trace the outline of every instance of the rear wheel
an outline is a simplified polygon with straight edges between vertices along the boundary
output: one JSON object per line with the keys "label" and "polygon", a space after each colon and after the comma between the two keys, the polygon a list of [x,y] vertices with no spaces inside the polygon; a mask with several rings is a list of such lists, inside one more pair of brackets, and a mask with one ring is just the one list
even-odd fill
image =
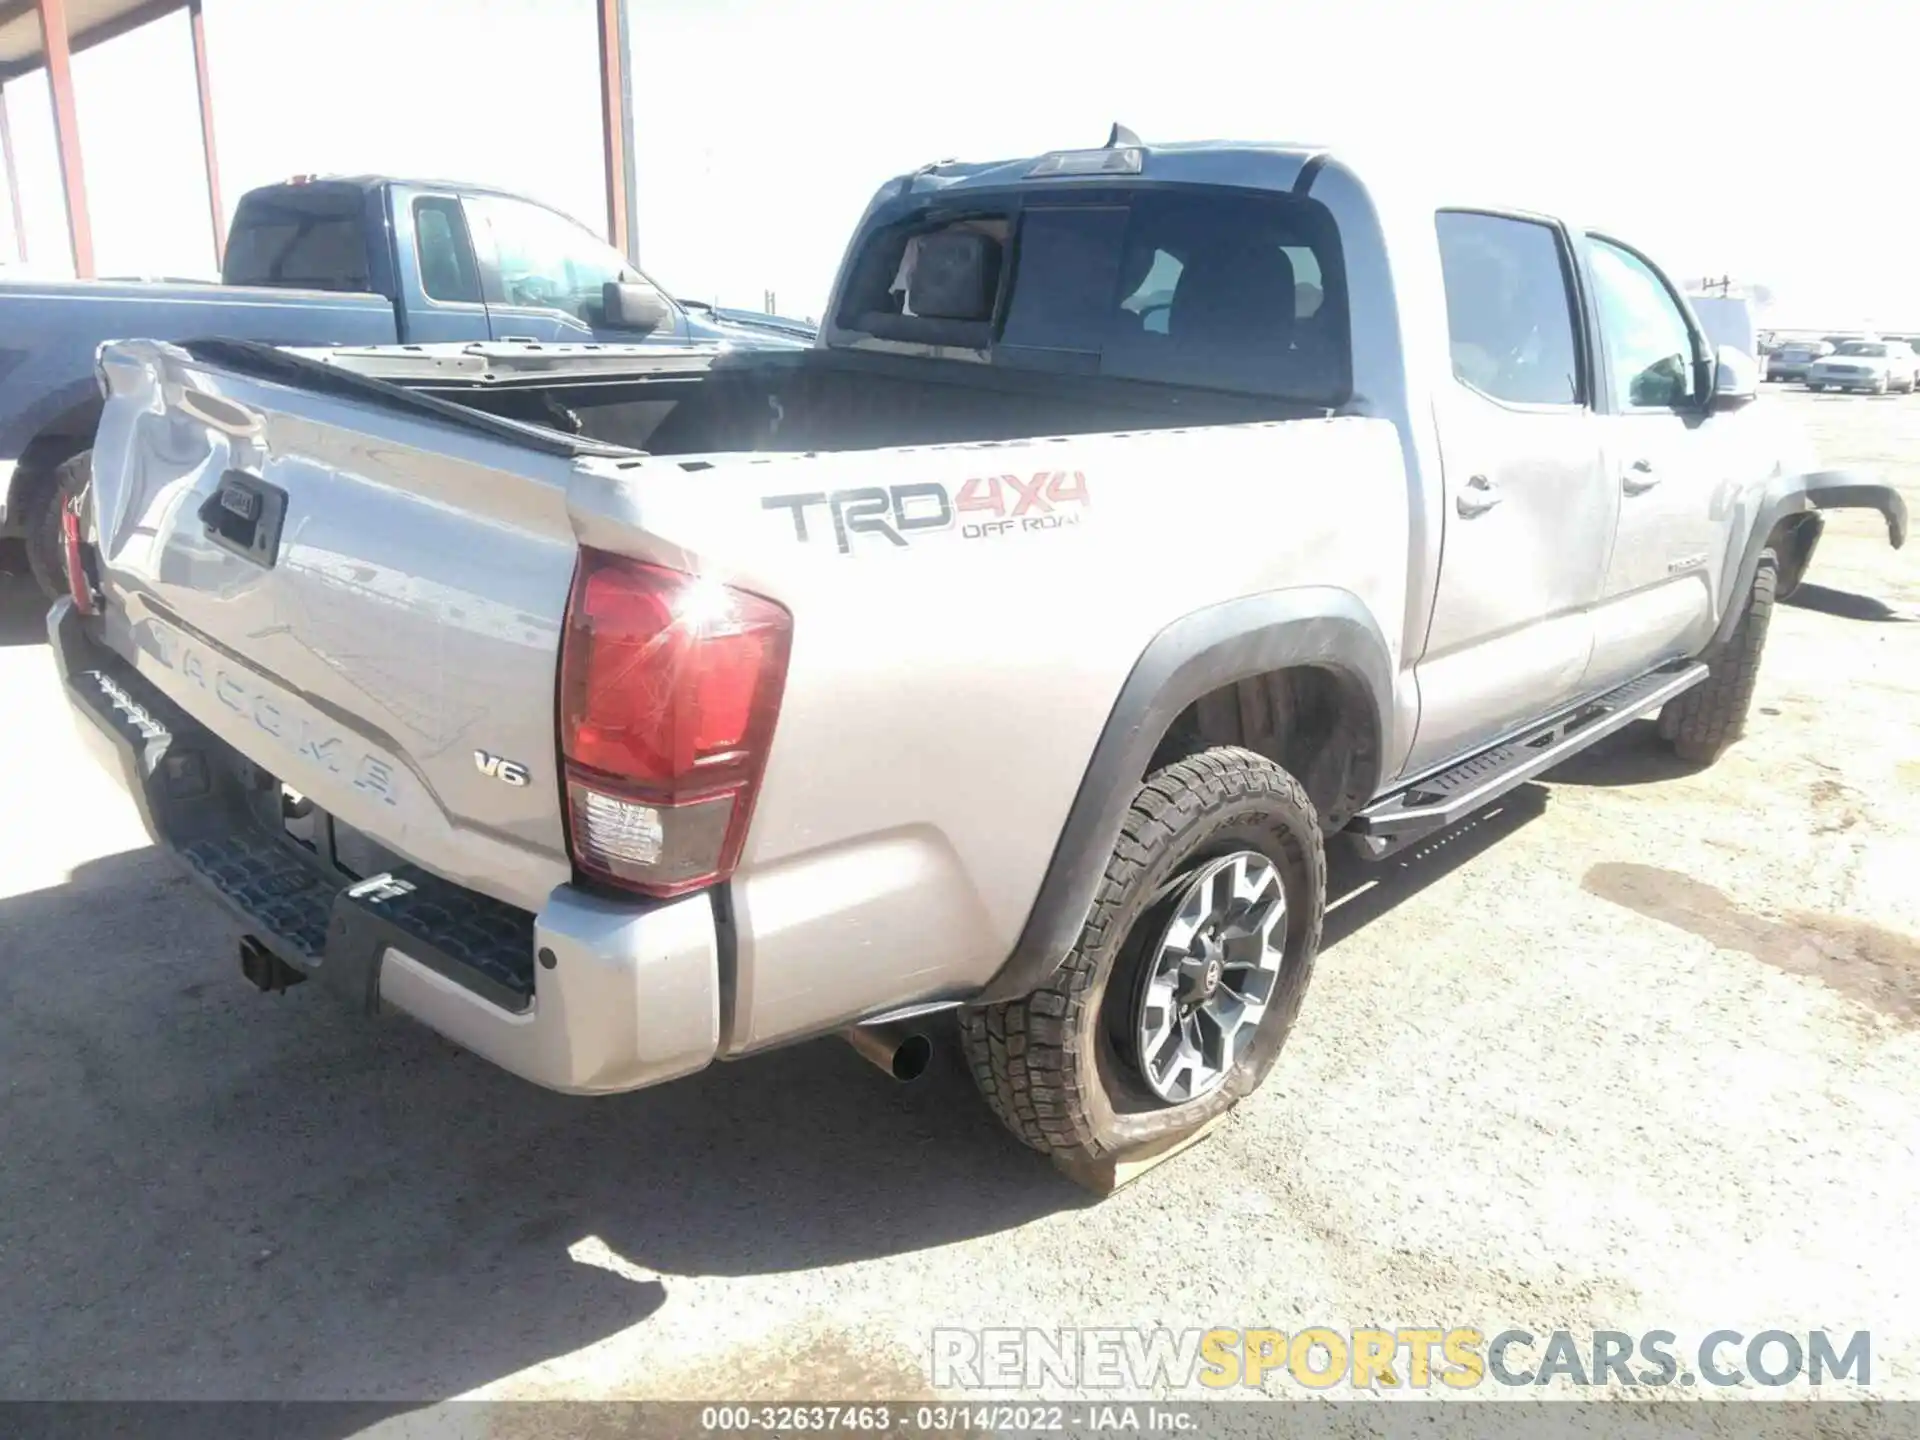
{"label": "rear wheel", "polygon": [[1778,567],[1775,551],[1764,550],[1742,614],[1729,641],[1708,654],[1709,678],[1664,705],[1659,716],[1659,730],[1680,758],[1698,764],[1712,763],[1742,734],[1751,703],[1775,599]]}
{"label": "rear wheel", "polygon": [[1807,388],[1811,391],[1817,393],[1823,392],[1825,388],[1824,384],[1808,381]]}
{"label": "rear wheel", "polygon": [[1016,1136],[1038,1151],[1080,1159],[1119,1156],[1180,1138],[1222,1114],[1259,1085],[1279,1055],[1310,980],[1325,904],[1325,852],[1315,810],[1297,781],[1268,759],[1242,749],[1219,746],[1151,774],[1136,794],[1079,941],[1046,985],[1021,999],[962,1011],[961,1038],[968,1065],[989,1105]]}
{"label": "rear wheel", "polygon": [[56,467],[48,478],[29,495],[23,519],[27,557],[32,576],[50,599],[68,594],[65,553],[60,516],[68,501],[84,492],[91,479],[91,450],[74,455]]}

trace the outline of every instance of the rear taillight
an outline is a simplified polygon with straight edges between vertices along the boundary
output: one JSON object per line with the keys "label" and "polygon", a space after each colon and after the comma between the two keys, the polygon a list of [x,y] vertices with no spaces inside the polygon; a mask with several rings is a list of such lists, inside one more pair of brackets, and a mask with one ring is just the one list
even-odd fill
{"label": "rear taillight", "polygon": [[783,693],[792,629],[790,612],[766,598],[685,573],[583,549],[570,600],[562,648],[559,708],[572,856],[582,871],[653,896],[676,895],[726,878],[737,865]]}
{"label": "rear taillight", "polygon": [[85,567],[79,500],[71,497],[63,499],[60,522],[69,592],[77,611],[83,615],[94,615],[96,608],[92,584]]}

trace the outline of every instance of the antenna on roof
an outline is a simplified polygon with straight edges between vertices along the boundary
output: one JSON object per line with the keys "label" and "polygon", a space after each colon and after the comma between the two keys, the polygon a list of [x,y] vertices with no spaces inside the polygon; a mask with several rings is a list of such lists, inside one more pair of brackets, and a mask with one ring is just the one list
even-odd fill
{"label": "antenna on roof", "polygon": [[1138,136],[1124,125],[1114,122],[1105,148],[1117,148],[1123,146],[1137,146],[1142,144]]}

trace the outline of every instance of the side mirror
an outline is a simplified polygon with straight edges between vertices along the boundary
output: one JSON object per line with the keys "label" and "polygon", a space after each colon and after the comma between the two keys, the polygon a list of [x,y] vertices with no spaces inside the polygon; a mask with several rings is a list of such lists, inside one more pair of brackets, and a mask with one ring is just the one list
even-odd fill
{"label": "side mirror", "polygon": [[603,287],[603,312],[605,325],[609,328],[649,332],[667,322],[672,314],[671,307],[657,289],[648,283],[609,281]]}
{"label": "side mirror", "polygon": [[1759,366],[1751,354],[1730,346],[1720,346],[1715,358],[1713,391],[1709,408],[1716,411],[1737,408],[1755,399],[1759,392]]}

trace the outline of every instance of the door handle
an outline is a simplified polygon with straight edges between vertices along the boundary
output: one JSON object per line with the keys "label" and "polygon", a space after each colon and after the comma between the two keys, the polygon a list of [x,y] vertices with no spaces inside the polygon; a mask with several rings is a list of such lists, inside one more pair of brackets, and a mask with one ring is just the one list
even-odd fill
{"label": "door handle", "polygon": [[1502,498],[1496,486],[1484,475],[1472,475],[1456,498],[1456,510],[1462,518],[1471,518],[1482,514],[1499,504]]}
{"label": "door handle", "polygon": [[1633,462],[1623,477],[1622,484],[1624,492],[1629,495],[1636,495],[1646,492],[1659,484],[1661,478],[1648,460],[1642,459]]}

